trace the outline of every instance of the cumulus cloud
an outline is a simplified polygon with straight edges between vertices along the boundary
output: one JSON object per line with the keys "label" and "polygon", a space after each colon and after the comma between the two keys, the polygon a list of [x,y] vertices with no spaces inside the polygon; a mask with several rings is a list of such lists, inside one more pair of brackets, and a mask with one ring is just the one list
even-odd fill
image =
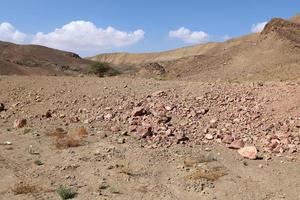
{"label": "cumulus cloud", "polygon": [[122,47],[131,45],[136,43],[144,38],[144,31],[140,29],[132,32],[127,32],[116,29],[110,26],[104,29],[96,27],[92,22],[86,21],[73,21],[61,27],[56,29],[52,32],[48,33],[39,32],[33,35],[26,34],[19,31],[12,25],[6,22],[0,24],[0,40],[13,42],[18,43],[24,43],[37,44],[59,49],[78,52],[79,51],[94,51],[92,52],[101,51],[117,47]]}
{"label": "cumulus cloud", "polygon": [[44,45],[49,46],[55,48],[75,51],[78,50],[87,51],[91,51],[107,49],[115,47],[119,47],[128,46],[133,44],[143,39],[144,35],[144,31],[140,29],[133,32],[127,32],[121,31],[109,26],[106,29],[98,28],[91,22],[85,21],[74,21],[67,24],[60,28],[55,29],[53,32],[48,33],[44,33],[40,32],[36,34],[32,42],[32,43]]}
{"label": "cumulus cloud", "polygon": [[26,42],[27,36],[27,35],[17,30],[14,26],[9,23],[5,22],[1,23],[0,24],[0,40],[11,42],[18,43],[22,43]]}
{"label": "cumulus cloud", "polygon": [[202,31],[192,31],[187,28],[183,27],[180,28],[176,30],[171,30],[169,33],[169,37],[174,38],[180,39],[187,43],[204,43],[208,41],[210,37],[210,35]]}
{"label": "cumulus cloud", "polygon": [[261,23],[254,24],[252,25],[251,30],[252,33],[258,33],[262,31],[267,23],[268,22],[259,22]]}

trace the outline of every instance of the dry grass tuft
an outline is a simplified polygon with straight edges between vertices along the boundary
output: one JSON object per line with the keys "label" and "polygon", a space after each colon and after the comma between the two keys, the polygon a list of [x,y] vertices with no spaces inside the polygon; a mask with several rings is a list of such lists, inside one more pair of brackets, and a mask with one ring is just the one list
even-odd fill
{"label": "dry grass tuft", "polygon": [[65,136],[67,137],[57,137],[55,141],[55,143],[56,147],[60,149],[64,149],[72,147],[76,147],[80,146],[81,142],[81,140],[76,139],[69,136]]}
{"label": "dry grass tuft", "polygon": [[81,145],[83,138],[88,136],[88,133],[84,127],[80,127],[78,128],[72,129],[68,132],[61,128],[57,128],[53,131],[49,131],[45,133],[47,134],[45,135],[55,137],[55,146],[60,149],[64,149],[72,147],[77,147]]}
{"label": "dry grass tuft", "polygon": [[19,183],[15,185],[14,186],[12,189],[13,193],[16,195],[23,194],[27,194],[38,193],[39,189],[40,188],[35,187],[37,186],[27,184],[25,183]]}
{"label": "dry grass tuft", "polygon": [[67,133],[64,129],[60,128],[56,128],[55,130],[47,131],[46,134],[47,136],[56,137],[64,137],[68,134]]}
{"label": "dry grass tuft", "polygon": [[219,179],[221,177],[227,175],[227,173],[225,171],[221,170],[199,170],[189,175],[187,178],[193,180],[205,179],[211,181],[215,181]]}

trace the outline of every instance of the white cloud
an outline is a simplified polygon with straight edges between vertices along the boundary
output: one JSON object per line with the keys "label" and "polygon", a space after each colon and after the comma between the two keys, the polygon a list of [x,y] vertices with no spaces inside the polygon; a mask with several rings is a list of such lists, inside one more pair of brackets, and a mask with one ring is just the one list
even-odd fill
{"label": "white cloud", "polygon": [[204,43],[208,41],[210,37],[210,35],[202,31],[194,31],[194,32],[184,27],[182,27],[176,30],[171,30],[169,33],[169,37],[173,38],[177,38],[182,40],[187,43]]}
{"label": "white cloud", "polygon": [[231,38],[233,38],[228,35],[225,35],[220,38],[224,41],[227,41],[231,39]]}
{"label": "white cloud", "polygon": [[252,33],[258,33],[262,31],[267,23],[268,22],[259,22],[261,23],[254,24],[252,25],[251,30]]}
{"label": "white cloud", "polygon": [[140,29],[133,32],[127,32],[118,30],[110,26],[104,29],[96,27],[92,22],[86,21],[73,21],[65,25],[60,28],[56,28],[53,32],[47,33],[39,32],[33,35],[25,34],[19,31],[13,26],[6,22],[0,24],[0,40],[8,41],[18,43],[24,43],[37,44],[59,49],[70,51],[80,52],[84,51],[97,52],[109,49],[116,47],[120,47],[129,46],[139,41],[144,38],[144,31]]}
{"label": "white cloud", "polygon": [[119,47],[128,46],[133,44],[143,39],[144,35],[144,31],[140,29],[133,32],[127,32],[121,31],[109,26],[106,29],[98,28],[91,22],[85,21],[74,21],[67,24],[60,28],[55,29],[52,33],[44,33],[40,32],[36,34],[32,42],[32,43],[44,45],[60,49],[75,51],[79,50],[84,51],[99,51],[115,47]]}
{"label": "white cloud", "polygon": [[0,40],[11,42],[18,43],[22,43],[26,42],[27,36],[27,35],[17,30],[14,26],[9,23],[5,22],[1,23],[0,24]]}

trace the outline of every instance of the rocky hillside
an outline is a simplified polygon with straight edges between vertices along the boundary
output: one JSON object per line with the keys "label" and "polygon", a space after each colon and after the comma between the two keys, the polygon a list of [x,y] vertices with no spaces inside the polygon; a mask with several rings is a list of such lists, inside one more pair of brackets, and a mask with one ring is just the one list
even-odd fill
{"label": "rocky hillside", "polygon": [[[124,53],[106,54],[100,55],[90,58],[91,60],[107,62],[117,65],[133,65],[140,75],[145,73],[139,73],[140,70],[145,71],[144,67],[149,63],[157,63],[163,67],[165,72],[164,76],[171,79],[176,79],[213,80],[241,81],[246,80],[284,80],[297,79],[300,75],[300,69],[299,65],[300,61],[300,14],[288,20],[277,18],[272,19],[261,33],[257,34],[251,34],[240,38],[234,39],[221,43],[211,43],[178,49],[171,51],[158,53],[138,54],[128,54]],[[157,73],[155,71],[152,76],[155,77]],[[148,72],[146,77],[150,77]]]}
{"label": "rocky hillside", "polygon": [[76,54],[69,52],[62,51],[41,46],[35,45],[17,45],[12,43],[4,42],[0,41],[0,75],[10,75],[14,74],[23,75],[30,75],[34,74],[39,75],[53,75],[72,74],[80,72],[86,72],[92,62],[81,58]]}

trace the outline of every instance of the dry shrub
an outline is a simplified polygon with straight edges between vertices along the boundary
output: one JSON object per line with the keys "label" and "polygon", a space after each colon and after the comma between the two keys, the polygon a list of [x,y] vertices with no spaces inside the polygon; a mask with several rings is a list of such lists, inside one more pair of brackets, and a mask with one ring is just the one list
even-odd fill
{"label": "dry shrub", "polygon": [[188,176],[187,178],[193,180],[205,179],[209,181],[215,181],[219,179],[221,177],[227,174],[225,171],[221,170],[199,170],[195,172]]}
{"label": "dry shrub", "polygon": [[47,136],[56,137],[65,137],[67,133],[64,129],[60,128],[56,128],[55,130],[47,131],[46,134]]}
{"label": "dry shrub", "polygon": [[65,136],[67,137],[57,137],[55,141],[55,144],[57,148],[62,149],[73,147],[77,147],[80,146],[81,141],[77,139],[73,138],[69,136]]}
{"label": "dry shrub", "polygon": [[88,136],[88,134],[85,128],[83,127],[78,127],[80,128],[71,129],[68,133],[68,135],[74,138],[78,138],[81,139]]}
{"label": "dry shrub", "polygon": [[76,128],[69,131],[66,135],[64,131],[62,135],[61,132],[55,132],[57,133],[52,135],[55,136],[56,136],[55,144],[57,148],[62,149],[73,147],[77,147],[81,145],[82,141],[82,139],[88,135],[88,134],[85,128],[83,127],[79,127],[81,128]]}
{"label": "dry shrub", "polygon": [[15,185],[14,186],[12,189],[13,193],[16,195],[22,194],[37,193],[39,190],[39,188],[35,187],[37,186],[27,184],[25,183],[19,183]]}
{"label": "dry shrub", "polygon": [[191,158],[184,160],[184,163],[185,167],[192,167],[196,164],[200,162],[199,161],[198,159],[194,159]]}

